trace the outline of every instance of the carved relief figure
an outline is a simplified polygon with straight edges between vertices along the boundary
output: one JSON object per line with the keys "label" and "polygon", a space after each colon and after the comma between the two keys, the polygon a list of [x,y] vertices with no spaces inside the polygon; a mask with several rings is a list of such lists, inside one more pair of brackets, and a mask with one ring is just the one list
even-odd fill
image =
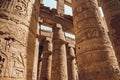
{"label": "carved relief figure", "polygon": [[27,56],[22,55],[21,52],[18,52],[18,54],[14,53],[12,55],[12,60],[13,64],[12,68],[13,66],[12,75],[10,76],[15,77],[24,77],[25,75],[25,57]]}
{"label": "carved relief figure", "polygon": [[10,11],[15,13],[16,14],[26,16],[27,14],[28,0],[0,0],[0,9]]}
{"label": "carved relief figure", "polygon": [[27,10],[28,4],[28,0],[17,0],[16,4],[15,5],[14,10],[17,14],[21,15],[25,15],[23,16],[27,15]]}
{"label": "carved relief figure", "polygon": [[0,41],[0,76],[12,77],[16,78],[14,77],[18,77],[23,78],[25,75],[25,66],[26,68],[25,63],[26,57],[23,53],[25,52],[21,52],[24,50],[18,50],[20,49],[16,46],[20,46],[15,44],[19,44],[13,39],[15,38],[8,37],[4,37],[6,38],[1,38]]}
{"label": "carved relief figure", "polygon": [[[7,64],[8,62],[8,58],[6,54],[5,53],[5,48],[7,47],[5,47],[1,44],[5,44],[5,42],[3,42],[3,39],[0,39],[0,76],[3,76],[6,69]],[[3,49],[4,49],[4,50],[3,51]]]}

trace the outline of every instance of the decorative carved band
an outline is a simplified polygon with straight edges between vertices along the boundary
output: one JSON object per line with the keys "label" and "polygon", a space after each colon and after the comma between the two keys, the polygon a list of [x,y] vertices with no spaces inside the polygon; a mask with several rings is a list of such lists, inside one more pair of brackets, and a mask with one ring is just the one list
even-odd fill
{"label": "decorative carved band", "polygon": [[24,16],[27,16],[28,0],[0,0],[0,10],[11,12],[11,13],[16,14],[22,16],[20,15]]}

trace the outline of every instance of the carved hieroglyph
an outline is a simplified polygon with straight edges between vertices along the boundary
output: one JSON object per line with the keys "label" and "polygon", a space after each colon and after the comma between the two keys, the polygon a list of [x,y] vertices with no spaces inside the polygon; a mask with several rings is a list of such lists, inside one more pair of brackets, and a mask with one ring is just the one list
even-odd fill
{"label": "carved hieroglyph", "polygon": [[[0,30],[0,66],[1,64],[0,71],[0,76],[11,77],[21,77],[19,78],[25,77],[26,71],[26,45],[27,41],[26,43],[27,40],[26,39],[28,38],[24,38],[25,37],[27,37],[28,34],[26,33],[28,32],[26,27],[26,31],[24,30],[19,26],[19,28],[15,28],[15,26],[14,25],[10,25],[13,27],[10,27],[6,25],[3,28],[1,25]],[[1,19],[0,21],[0,24],[4,25],[6,23],[1,23]],[[23,33],[20,31],[23,30]],[[22,37],[23,34],[24,36],[24,37]],[[21,41],[19,40],[24,39]],[[17,36],[19,37],[14,37]],[[15,33],[17,34],[14,34]]]}
{"label": "carved hieroglyph", "polygon": [[79,76],[80,80],[119,80],[119,68],[115,54],[108,36],[106,31],[104,29],[101,21],[100,14],[98,9],[97,0],[72,0],[73,6],[73,13],[74,25],[76,40],[76,53],[77,57],[78,67]]}
{"label": "carved hieroglyph", "polygon": [[9,11],[16,14],[20,15],[24,15],[24,17],[27,13],[28,5],[28,0],[0,0],[0,10],[4,10]]}
{"label": "carved hieroglyph", "polygon": [[[34,5],[36,0],[0,0],[0,79],[5,80],[18,80],[16,79],[22,80],[26,80],[29,76],[29,80],[31,80],[33,67],[33,63],[29,64],[31,63],[29,61],[27,61],[28,57],[28,53],[32,52],[32,50],[31,51],[27,52],[32,48],[33,50],[35,47],[31,46],[30,45],[29,47],[30,49],[28,49],[28,42],[29,41],[29,44],[35,45],[31,42],[34,42],[36,38],[33,31],[35,31],[36,31],[37,27],[37,20],[34,19],[35,18],[37,14],[37,8],[34,12],[36,15],[34,16],[32,15],[33,7],[33,3]],[[31,30],[30,32],[31,25],[34,25],[34,28],[32,32]],[[32,17],[32,21],[34,20],[34,23],[30,23],[31,19]],[[27,74],[25,73],[28,71],[32,73]],[[32,40],[30,41],[28,39],[29,38],[32,37]],[[27,70],[28,66],[31,67],[28,69]],[[34,51],[33,54],[34,56]],[[27,67],[27,63],[28,65]]]}
{"label": "carved hieroglyph", "polygon": [[106,1],[102,0],[97,0],[99,1],[104,13],[105,19],[106,19],[109,30],[110,37],[113,44],[113,46],[115,50],[117,59],[118,59],[119,64],[120,66],[120,49],[119,51],[120,47],[120,30],[119,32],[120,28],[120,21],[119,23],[120,19],[120,0],[110,0]]}
{"label": "carved hieroglyph", "polygon": [[[26,27],[26,26],[18,24],[17,26],[14,22],[13,22],[9,20],[6,20],[2,20],[6,18],[5,17],[9,16],[9,18],[9,19],[12,18],[8,15],[5,14],[7,14],[7,12],[8,12],[18,15],[24,15],[24,17],[27,13],[27,11],[28,1],[24,0],[0,0],[0,12],[5,15],[3,15],[0,14],[1,19],[0,20],[0,25],[1,23],[0,28],[0,59],[1,57],[0,62],[0,76],[8,77],[25,78],[26,76],[26,48],[28,31]],[[21,28],[24,27],[26,28]],[[3,11],[4,13],[2,13]],[[17,22],[17,19],[16,20]]]}

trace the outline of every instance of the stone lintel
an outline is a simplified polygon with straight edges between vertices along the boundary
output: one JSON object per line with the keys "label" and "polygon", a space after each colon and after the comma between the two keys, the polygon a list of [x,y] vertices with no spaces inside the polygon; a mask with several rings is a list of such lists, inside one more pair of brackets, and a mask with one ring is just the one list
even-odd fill
{"label": "stone lintel", "polygon": [[59,15],[58,14],[56,9],[49,9],[51,8],[44,6],[42,3],[42,6],[40,8],[40,19],[39,17],[40,21],[39,19],[40,23],[41,24],[47,26],[52,27],[57,23],[62,24],[60,25],[65,26],[64,28],[63,26],[63,31],[66,32],[73,34],[74,34],[73,23],[73,21],[72,16],[68,15],[65,15],[65,14],[61,16]]}

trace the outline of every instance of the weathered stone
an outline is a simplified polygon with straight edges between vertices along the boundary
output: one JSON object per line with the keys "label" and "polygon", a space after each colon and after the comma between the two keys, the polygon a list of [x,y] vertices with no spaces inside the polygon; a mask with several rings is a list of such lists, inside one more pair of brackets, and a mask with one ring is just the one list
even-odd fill
{"label": "weathered stone", "polygon": [[[115,54],[112,46],[107,33],[103,27],[101,20],[100,15],[98,8],[97,1],[95,0],[80,0],[82,1],[76,0],[72,0],[73,6],[74,27],[75,31],[76,41],[76,52],[78,64],[78,68],[79,76],[80,80],[119,80],[119,68]],[[82,26],[81,24],[82,22]]]}
{"label": "weathered stone", "polygon": [[78,77],[77,72],[77,68],[76,64],[75,55],[74,46],[73,48],[74,44],[70,45],[72,44],[69,45],[68,43],[67,48],[67,64],[68,76],[68,80],[78,80],[77,77],[78,79],[77,75]]}
{"label": "weathered stone", "polygon": [[[120,42],[119,37],[120,32],[119,31],[120,9],[119,11],[120,5],[120,0],[98,0],[102,7],[104,12],[105,16],[109,29],[110,37],[114,46],[112,47],[111,43],[109,39],[108,34],[104,28],[104,25],[102,24],[102,20],[99,15],[97,0],[73,0],[73,2],[70,0],[57,0],[57,9],[51,9],[43,5],[43,0],[0,0],[0,80],[57,80],[78,80],[78,76],[76,70],[77,66],[76,68],[75,53],[73,47],[76,47],[78,70],[80,80],[120,80],[120,74],[119,70],[118,61],[120,64],[119,45]],[[72,20],[72,16],[66,15],[64,13],[64,3],[69,5],[73,4],[73,11],[74,15]],[[39,28],[38,21],[43,25],[47,25],[53,28],[53,33],[48,31],[41,31],[40,36],[39,35]],[[65,37],[64,32],[68,32],[76,35],[75,41],[71,39]],[[52,52],[52,43],[51,39],[53,39],[53,53]],[[66,43],[70,43],[69,44],[67,48],[67,52],[66,49]],[[116,57],[114,51],[113,47],[115,47]],[[73,18],[74,20],[74,30],[73,27]],[[53,59],[53,60],[50,59],[53,54]],[[38,43],[38,37],[40,41]],[[117,56],[118,62],[117,62],[116,56]],[[77,44],[75,45],[71,45],[70,44]],[[66,52],[69,54],[66,55]],[[38,51],[39,48],[39,53]]]}
{"label": "weathered stone", "polygon": [[63,15],[64,13],[64,0],[57,0],[57,11],[59,15]]}
{"label": "weathered stone", "polygon": [[[39,22],[43,25],[51,27],[55,26],[53,25],[57,23],[58,23],[66,27],[63,27],[63,31],[66,32],[73,34],[74,34],[73,23],[73,21],[72,16],[66,14],[60,13],[57,12],[57,9],[50,9],[49,7],[43,6],[43,4],[41,4],[42,6],[40,8],[40,15]],[[64,6],[63,7],[64,9]]]}
{"label": "weathered stone", "polygon": [[[34,64],[33,69],[33,74],[32,72],[33,76],[32,74],[32,80],[37,80],[37,78],[38,74],[37,76],[38,71],[38,67],[39,63],[38,65],[39,56],[38,58],[39,54],[39,46],[40,42],[39,44],[39,38],[37,38],[35,42],[35,47],[34,58],[34,62],[33,66]],[[39,34],[39,24],[37,25],[38,29],[36,31],[38,36]]]}
{"label": "weathered stone", "polygon": [[[31,0],[33,1],[26,0],[0,0],[0,80],[32,80],[33,64],[32,60],[33,62],[34,60],[35,46],[32,46],[29,45],[33,43],[35,45],[36,41],[37,20],[35,20],[38,15],[39,12],[37,11],[40,9],[36,9],[36,6],[38,7],[38,0]],[[36,5],[34,8],[34,11],[33,8],[33,4],[37,4]],[[34,58],[31,58],[31,62],[29,61],[30,57],[32,57]],[[30,23],[33,21],[35,23]],[[36,14],[34,17],[33,14]],[[32,28],[33,26],[34,24],[34,28]],[[32,40],[30,39],[31,37],[32,39]],[[30,53],[31,51],[32,53],[32,54]],[[32,17],[32,21],[31,19]],[[28,73],[29,71],[29,75]],[[34,30],[31,30],[32,29]]]}
{"label": "weathered stone", "polygon": [[120,21],[119,23],[120,19],[120,1],[118,0],[110,0],[106,1],[102,0],[98,0],[103,10],[106,21],[108,26],[109,30],[110,37],[113,44],[113,46],[115,50],[117,59],[118,59],[119,64],[120,66],[120,49],[119,51],[120,47],[120,30],[119,32],[120,28]]}
{"label": "weathered stone", "polygon": [[60,24],[56,24],[53,28],[53,47],[52,62],[52,72],[51,77],[52,75],[51,80],[68,80],[67,71],[67,66],[66,53],[66,49],[65,45],[66,43],[64,34],[62,30],[62,26]]}
{"label": "weathered stone", "polygon": [[43,3],[43,0],[40,0],[40,3]]}
{"label": "weathered stone", "polygon": [[39,53],[38,66],[38,71],[37,76],[37,80],[40,80],[42,67],[42,62],[43,56],[42,52],[43,50],[43,45],[41,46],[40,44],[39,47]]}
{"label": "weathered stone", "polygon": [[51,38],[46,38],[44,42],[44,47],[42,52],[43,56],[42,63],[41,75],[40,78],[41,76],[40,80],[51,80],[51,74],[52,60],[52,40],[49,39]]}

